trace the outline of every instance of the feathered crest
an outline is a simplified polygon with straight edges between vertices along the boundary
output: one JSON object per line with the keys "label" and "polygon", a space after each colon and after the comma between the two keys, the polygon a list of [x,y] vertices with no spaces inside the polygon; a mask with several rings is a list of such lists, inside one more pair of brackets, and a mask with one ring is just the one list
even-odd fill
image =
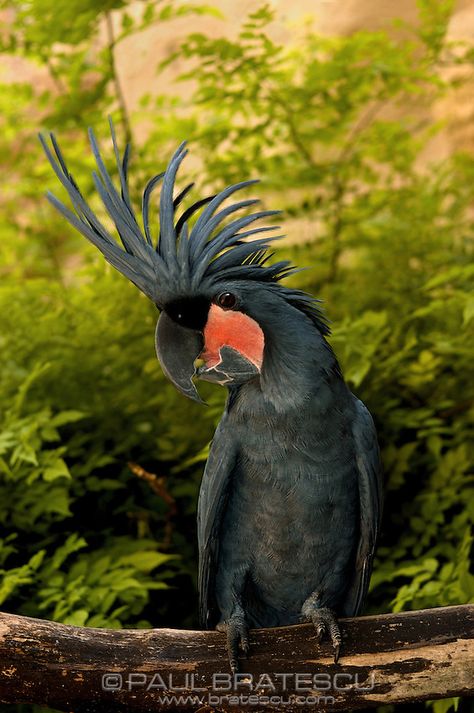
{"label": "feathered crest", "polygon": [[[194,184],[187,185],[175,198],[174,193],[177,172],[187,152],[184,141],[171,158],[165,172],[154,176],[145,187],[142,200],[142,228],[139,223],[130,198],[128,184],[129,144],[121,158],[117,143],[114,128],[111,120],[110,127],[120,186],[118,190],[104,164],[94,132],[89,128],[89,137],[97,168],[93,173],[94,184],[106,210],[116,228],[123,247],[113,238],[88,205],[67,166],[53,133],[49,134],[50,143],[40,134],[40,140],[49,161],[59,180],[67,191],[75,212],[67,207],[51,193],[47,194],[48,199],[69,222],[102,252],[107,261],[127,277],[143,292],[161,308],[172,295],[194,293],[218,280],[232,279],[255,280],[274,283],[293,272],[294,268],[286,260],[267,265],[269,243],[282,236],[248,239],[257,234],[275,230],[275,227],[249,227],[256,221],[279,213],[279,211],[264,210],[238,217],[224,223],[229,216],[257,204],[258,200],[243,200],[221,209],[221,205],[236,192],[258,182],[249,180],[228,187],[216,195],[202,199],[192,204],[176,219],[176,211]],[[154,189],[162,181],[161,187],[158,235],[154,241],[150,225],[150,198]],[[201,212],[190,232],[187,221],[201,208]]]}

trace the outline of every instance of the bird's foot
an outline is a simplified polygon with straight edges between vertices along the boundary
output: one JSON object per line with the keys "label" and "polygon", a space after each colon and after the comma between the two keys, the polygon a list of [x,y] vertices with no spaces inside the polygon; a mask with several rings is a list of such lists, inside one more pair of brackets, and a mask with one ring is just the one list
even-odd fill
{"label": "bird's foot", "polygon": [[313,597],[310,597],[305,603],[302,608],[302,616],[304,621],[312,622],[316,630],[317,640],[318,645],[322,641],[325,636],[328,636],[332,644],[334,652],[334,663],[338,663],[342,641],[342,637],[335,613],[330,609],[326,607],[318,608]]}
{"label": "bird's foot", "polygon": [[233,674],[239,672],[239,665],[238,661],[240,648],[244,656],[247,657],[249,652],[249,631],[244,614],[237,614],[232,616],[226,621],[221,622],[216,626],[217,630],[225,632],[227,636],[227,649],[230,667]]}

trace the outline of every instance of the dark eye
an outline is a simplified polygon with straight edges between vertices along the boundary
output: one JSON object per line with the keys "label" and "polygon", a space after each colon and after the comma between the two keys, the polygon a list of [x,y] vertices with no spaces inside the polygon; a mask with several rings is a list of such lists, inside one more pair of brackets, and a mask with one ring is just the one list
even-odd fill
{"label": "dark eye", "polygon": [[217,296],[216,303],[224,309],[231,309],[235,306],[237,301],[235,295],[229,292],[223,292]]}

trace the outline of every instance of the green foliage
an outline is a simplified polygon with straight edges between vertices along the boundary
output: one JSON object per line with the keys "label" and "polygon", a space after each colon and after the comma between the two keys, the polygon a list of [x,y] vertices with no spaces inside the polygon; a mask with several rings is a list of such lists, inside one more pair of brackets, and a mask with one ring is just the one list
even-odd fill
{"label": "green foliage", "polygon": [[[314,268],[291,279],[326,300],[333,325],[332,341],[352,390],[365,401],[376,418],[386,475],[385,516],[369,603],[371,611],[402,610],[474,601],[474,578],[469,568],[472,546],[474,304],[472,259],[474,160],[461,152],[430,166],[419,159],[438,127],[419,118],[418,106],[428,106],[448,90],[442,66],[470,66],[474,48],[445,42],[452,2],[419,0],[420,22],[402,35],[363,31],[344,38],[322,38],[305,26],[298,41],[283,46],[274,39],[271,10],[265,5],[249,15],[235,39],[194,33],[160,66],[190,63],[183,75],[195,88],[185,96],[144,96],[139,114],[153,126],[143,143],[134,145],[133,189],[162,167],[171,149],[186,135],[202,162],[196,179],[204,188],[260,175],[266,204],[284,208],[290,241],[277,254]],[[112,112],[123,136],[132,136],[135,122],[124,103],[114,58],[126,36],[179,15],[213,12],[208,6],[146,0],[138,17],[123,0],[99,4],[83,0],[65,5],[42,0],[4,3],[14,10],[12,24],[2,36],[2,51],[33,58],[51,77],[52,88],[42,93],[25,84],[3,85],[0,94],[0,148],[7,180],[1,197],[0,284],[0,568],[0,605],[7,610],[79,624],[100,626],[189,625],[195,623],[195,508],[200,473],[225,394],[205,386],[208,410],[186,401],[163,379],[153,351],[154,308],[118,275],[50,210],[43,198],[43,189],[57,186],[35,141],[39,124],[59,130],[71,165],[86,195],[93,189],[82,129],[87,122],[106,135],[105,115]],[[159,495],[131,472],[130,461],[161,477],[166,498]],[[449,709],[449,702],[436,702],[436,713]],[[97,49],[102,30],[106,38],[102,51]]]}
{"label": "green foliage", "polygon": [[[160,609],[160,592],[173,586],[173,577],[190,571],[194,548],[191,540],[171,554],[163,533],[168,514],[166,504],[135,480],[126,462],[133,459],[148,467],[165,469],[194,455],[211,436],[212,421],[201,417],[190,439],[180,439],[180,420],[193,419],[193,410],[164,382],[153,354],[153,308],[125,287],[119,277],[88,269],[89,282],[67,290],[53,281],[30,280],[21,294],[13,284],[0,287],[2,351],[6,356],[1,377],[2,407],[0,418],[0,523],[7,534],[0,544],[0,601],[4,607],[26,614],[84,625],[107,626],[144,626],[161,618],[150,605],[150,595]],[[196,477],[190,490],[182,489],[183,518],[192,507],[197,487]],[[170,490],[182,483],[183,475],[168,480]],[[120,306],[127,319],[116,319],[115,309]]]}

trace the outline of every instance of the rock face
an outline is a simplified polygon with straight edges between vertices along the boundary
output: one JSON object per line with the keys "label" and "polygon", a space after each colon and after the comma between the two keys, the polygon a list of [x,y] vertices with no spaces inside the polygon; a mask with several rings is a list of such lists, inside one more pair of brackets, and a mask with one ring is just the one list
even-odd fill
{"label": "rock face", "polygon": [[337,2],[333,0],[320,0],[320,8],[317,12],[318,22],[322,32],[330,34],[349,34],[361,29],[380,29],[388,27],[394,18],[398,17],[410,22],[415,22],[417,15],[416,3],[411,0],[399,0],[395,3],[391,0],[341,0]]}
{"label": "rock face", "polygon": [[[280,42],[289,42],[296,33],[298,24],[307,17],[312,18],[315,31],[328,35],[347,35],[362,29],[390,29],[396,17],[415,24],[417,17],[417,6],[413,0],[356,0],[272,0],[278,19],[271,28],[273,36]],[[162,26],[151,28],[139,38],[133,37],[126,41],[118,51],[118,62],[130,108],[135,108],[138,100],[146,89],[154,91],[181,90],[174,83],[177,68],[157,77],[154,71],[154,62],[150,62],[150,57],[159,59],[169,51],[177,48],[181,40],[190,30],[190,19],[184,18]],[[445,157],[457,149],[474,150],[474,105],[472,101],[474,82],[472,68],[455,69],[456,76],[464,75],[469,81],[460,88],[453,88],[444,99],[429,109],[421,105],[418,110],[421,118],[428,112],[436,120],[446,121],[446,127],[431,142],[421,157],[422,163]],[[235,34],[243,18],[256,7],[254,0],[214,0],[213,4],[220,9],[224,16],[223,20],[205,17],[192,19],[192,31],[205,31],[208,35]],[[474,0],[458,0],[448,31],[448,39],[474,41]],[[454,75],[454,70],[447,68],[445,77],[450,80]]]}
{"label": "rock face", "polygon": [[[455,70],[447,68],[444,75],[447,80],[461,76],[469,80],[461,87],[451,89],[443,100],[438,101],[431,109],[431,116],[437,121],[446,122],[446,128],[435,137],[421,156],[421,163],[436,159],[440,159],[457,150],[474,151],[474,104],[472,100],[474,85],[472,66]],[[328,34],[348,34],[361,29],[387,29],[395,17],[414,23],[418,17],[416,3],[411,0],[398,0],[397,4],[389,0],[340,0],[336,3],[332,0],[320,0],[316,14],[318,20],[317,24],[321,31]],[[474,42],[474,0],[457,0],[447,35],[448,39]],[[426,110],[420,107],[419,111],[422,115]]]}
{"label": "rock face", "polygon": [[[177,49],[182,39],[190,32],[204,32],[210,36],[235,35],[242,21],[256,6],[255,0],[211,0],[210,4],[222,11],[223,17],[186,17],[152,26],[145,31],[124,40],[116,48],[116,63],[128,109],[135,112],[139,107],[139,99],[146,93],[186,93],[190,86],[173,81],[183,68],[178,64],[157,76],[156,66],[169,52]],[[271,33],[278,42],[288,42],[297,35],[298,27],[305,18],[312,18],[315,31],[328,35],[347,35],[361,29],[390,29],[393,20],[397,18],[416,23],[417,13],[416,3],[411,0],[348,0],[273,0],[278,20],[272,26]],[[463,72],[469,81],[460,88],[453,88],[444,99],[428,110],[434,119],[446,121],[446,127],[432,142],[422,158],[422,162],[443,157],[457,149],[474,150],[474,105],[472,101],[474,78],[471,68],[457,69],[456,76]],[[19,57],[2,57],[2,81],[30,81],[36,88],[43,89],[51,83],[46,70]],[[448,38],[474,41],[474,0],[458,0],[448,31]],[[445,75],[449,80],[453,75],[453,70],[448,68]],[[419,106],[420,116],[426,116],[427,109]],[[3,11],[2,16],[8,23],[8,16]],[[115,17],[118,27],[120,17]]]}

